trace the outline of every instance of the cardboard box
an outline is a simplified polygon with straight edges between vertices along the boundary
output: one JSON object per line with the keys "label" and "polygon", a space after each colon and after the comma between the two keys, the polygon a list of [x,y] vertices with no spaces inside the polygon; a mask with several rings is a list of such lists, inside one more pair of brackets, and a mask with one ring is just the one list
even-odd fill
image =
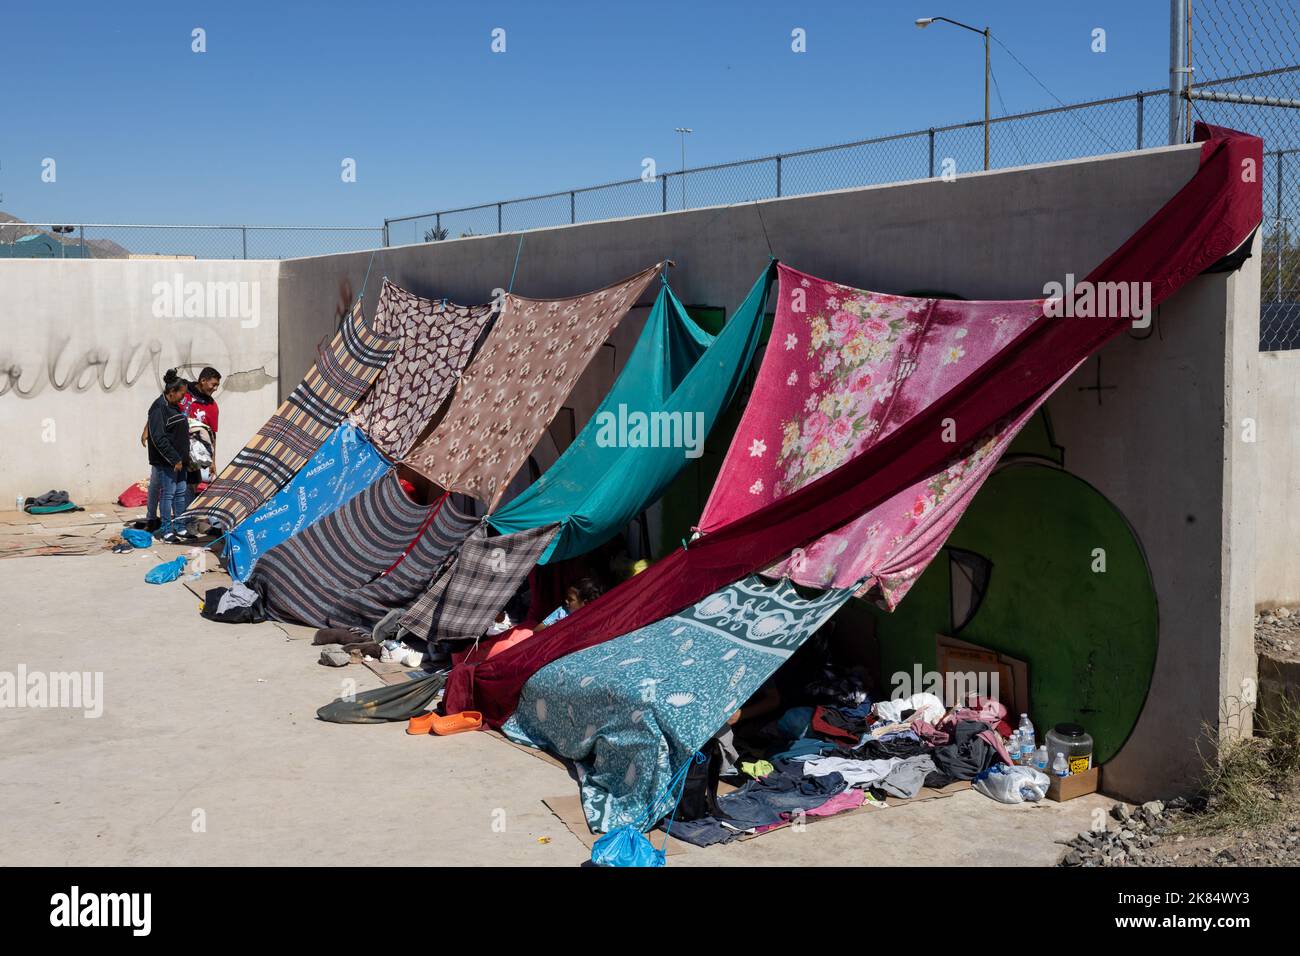
{"label": "cardboard box", "polygon": [[1018,722],[1017,714],[1030,712],[1028,666],[1026,662],[945,634],[936,634],[936,657],[938,668],[944,679],[944,690],[941,694],[947,706],[964,705],[966,701],[948,700],[949,674],[988,675],[990,685],[992,676],[996,675],[999,701],[1008,709],[1008,723],[1014,728]]}
{"label": "cardboard box", "polygon": [[1058,777],[1049,773],[1051,784],[1047,793],[1047,799],[1061,802],[1098,791],[1099,787],[1101,770],[1100,766],[1095,765],[1085,772],[1064,777]]}

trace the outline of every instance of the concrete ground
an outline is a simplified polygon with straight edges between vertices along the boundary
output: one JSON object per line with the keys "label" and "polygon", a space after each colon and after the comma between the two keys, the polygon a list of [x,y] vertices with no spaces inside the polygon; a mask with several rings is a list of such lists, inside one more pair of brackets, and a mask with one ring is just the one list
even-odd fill
{"label": "concrete ground", "polygon": [[[315,720],[315,709],[338,695],[346,678],[363,691],[381,682],[360,664],[337,670],[318,665],[310,644],[274,624],[222,625],[199,618],[197,600],[182,584],[146,585],[143,574],[160,559],[151,552],[0,559],[0,671],[87,671],[103,673],[103,715],[94,719],[69,709],[0,708],[0,863],[16,865],[365,865],[579,865],[589,852],[542,803],[543,798],[571,795],[577,788],[565,771],[486,734],[409,738],[401,725],[332,725]],[[1051,865],[1059,858],[1063,841],[1091,824],[1094,809],[1111,803],[1097,794],[1061,804],[1007,807],[968,790],[948,798],[824,820],[722,847],[689,850],[669,859],[672,866],[868,864]],[[161,546],[165,558],[179,551]]]}

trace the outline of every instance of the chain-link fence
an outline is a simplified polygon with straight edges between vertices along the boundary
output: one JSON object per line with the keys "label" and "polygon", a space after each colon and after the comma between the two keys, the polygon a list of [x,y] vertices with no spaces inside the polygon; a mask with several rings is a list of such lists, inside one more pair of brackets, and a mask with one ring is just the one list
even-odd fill
{"label": "chain-link fence", "polygon": [[[980,169],[983,165],[983,120],[731,163],[664,173],[649,180],[633,179],[545,195],[385,220],[385,244],[397,245],[672,211],[925,178]],[[1294,64],[1192,81],[1188,95],[1175,98],[1188,131],[1187,117],[1263,135],[1265,142],[1261,349],[1300,348],[1300,150],[1296,127],[1300,97],[1300,65]],[[990,119],[990,168],[1046,163],[1169,144],[1171,91],[1162,89]],[[1247,66],[1275,61],[1283,52],[1300,61],[1300,48],[1268,51],[1271,60],[1241,59]],[[1217,56],[1225,56],[1220,45],[1210,44]]]}
{"label": "chain-link fence", "polygon": [[1240,129],[1262,136],[1265,144],[1264,217],[1262,225],[1261,348],[1267,350],[1300,348],[1300,97],[1300,72],[1289,66],[1300,60],[1300,10],[1294,0],[1188,0],[1191,26],[1189,46],[1190,88],[1184,107],[1193,119]]}
{"label": "chain-link fence", "polygon": [[0,223],[0,258],[74,258],[285,259],[371,249],[382,244],[384,230],[378,227],[213,226],[36,223],[9,221]]}
{"label": "chain-link fence", "polygon": [[[385,220],[385,237],[391,246],[728,204],[968,172],[983,168],[983,120],[740,161],[675,171],[567,191]],[[1168,90],[1159,90],[990,119],[990,168],[1056,161],[1167,143]]]}

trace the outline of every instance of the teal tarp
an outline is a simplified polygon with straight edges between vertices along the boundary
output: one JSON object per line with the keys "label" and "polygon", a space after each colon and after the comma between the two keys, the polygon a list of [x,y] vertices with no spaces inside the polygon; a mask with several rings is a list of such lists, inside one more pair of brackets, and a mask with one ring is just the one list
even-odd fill
{"label": "teal tarp", "polygon": [[704,439],[731,400],[746,375],[760,336],[769,287],[776,268],[774,263],[767,268],[721,332],[715,338],[699,328],[664,282],[643,332],[617,381],[593,416],[566,451],[534,484],[487,519],[492,528],[503,535],[559,522],[561,528],[540,563],[549,563],[580,555],[604,543],[662,495],[687,462],[687,453],[702,451]]}

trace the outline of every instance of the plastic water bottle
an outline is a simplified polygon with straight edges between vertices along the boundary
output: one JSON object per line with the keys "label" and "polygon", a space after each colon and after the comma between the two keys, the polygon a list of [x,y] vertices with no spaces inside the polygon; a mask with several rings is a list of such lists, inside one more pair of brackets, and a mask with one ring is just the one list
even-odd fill
{"label": "plastic water bottle", "polygon": [[1069,766],[1067,761],[1063,752],[1058,751],[1052,764],[1052,774],[1059,777],[1064,777],[1069,775]]}
{"label": "plastic water bottle", "polygon": [[1027,759],[1032,759],[1033,754],[1036,749],[1035,732],[1034,727],[1027,714],[1023,713],[1020,716],[1019,731],[1021,739],[1022,750],[1026,753]]}
{"label": "plastic water bottle", "polygon": [[1006,745],[1007,752],[1013,762],[1019,764],[1022,759],[1019,730],[1013,732]]}
{"label": "plastic water bottle", "polygon": [[24,509],[25,497],[22,494],[16,495],[15,504],[15,510],[21,513]]}
{"label": "plastic water bottle", "polygon": [[1047,774],[1048,766],[1048,757],[1046,745],[1044,744],[1038,747],[1034,754],[1033,765],[1036,769]]}

